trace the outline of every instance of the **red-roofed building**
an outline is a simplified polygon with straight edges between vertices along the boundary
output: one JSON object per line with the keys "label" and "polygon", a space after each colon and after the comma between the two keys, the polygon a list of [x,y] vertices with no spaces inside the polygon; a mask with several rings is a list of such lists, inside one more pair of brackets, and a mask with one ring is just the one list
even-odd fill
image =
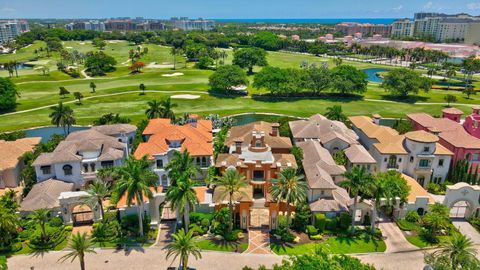
{"label": "red-roofed building", "polygon": [[200,167],[202,172],[197,178],[201,179],[204,177],[207,170],[213,162],[213,147],[212,124],[211,120],[198,120],[196,115],[191,115],[187,124],[183,125],[178,125],[172,124],[170,119],[151,119],[143,132],[146,142],[140,144],[137,148],[134,154],[135,158],[139,159],[145,156],[153,162],[152,169],[159,175],[160,181],[160,185],[166,187],[170,185],[170,180],[168,177],[168,172],[165,168],[173,156],[174,151],[188,151],[190,155],[194,157],[196,164]]}

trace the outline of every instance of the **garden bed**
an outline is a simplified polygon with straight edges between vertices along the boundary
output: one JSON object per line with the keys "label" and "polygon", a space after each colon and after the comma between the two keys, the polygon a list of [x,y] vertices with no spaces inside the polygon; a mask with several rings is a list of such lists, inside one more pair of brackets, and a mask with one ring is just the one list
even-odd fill
{"label": "garden bed", "polygon": [[248,237],[241,238],[236,241],[229,241],[217,239],[214,238],[216,237],[201,237],[201,239],[198,244],[199,247],[203,250],[211,250],[215,251],[234,252],[241,253],[244,251],[248,248]]}

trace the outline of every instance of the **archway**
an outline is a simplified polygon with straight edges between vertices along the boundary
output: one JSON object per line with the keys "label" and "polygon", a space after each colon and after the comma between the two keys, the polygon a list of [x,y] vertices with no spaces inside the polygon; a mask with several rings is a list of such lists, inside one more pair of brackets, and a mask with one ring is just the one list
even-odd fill
{"label": "archway", "polygon": [[72,208],[72,216],[73,226],[77,226],[88,225],[93,224],[94,218],[94,214],[90,206],[89,206],[85,204],[78,204]]}
{"label": "archway", "polygon": [[469,202],[465,200],[459,200],[451,205],[450,210],[450,217],[453,218],[463,218],[461,219],[468,217],[471,212],[471,207]]}

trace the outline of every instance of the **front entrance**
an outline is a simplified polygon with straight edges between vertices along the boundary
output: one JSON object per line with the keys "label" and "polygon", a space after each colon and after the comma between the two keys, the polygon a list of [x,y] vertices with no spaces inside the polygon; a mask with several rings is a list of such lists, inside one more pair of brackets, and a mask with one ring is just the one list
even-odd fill
{"label": "front entrance", "polygon": [[258,228],[262,228],[269,227],[269,210],[265,208],[266,209],[258,208],[254,208],[250,210],[250,227]]}
{"label": "front entrance", "polygon": [[77,226],[88,225],[93,224],[94,214],[92,210],[88,205],[82,204],[83,205],[78,205],[74,207],[72,212],[73,226]]}
{"label": "front entrance", "polygon": [[459,201],[453,205],[450,210],[450,217],[453,218],[466,218],[466,214],[468,213],[469,204],[465,201]]}

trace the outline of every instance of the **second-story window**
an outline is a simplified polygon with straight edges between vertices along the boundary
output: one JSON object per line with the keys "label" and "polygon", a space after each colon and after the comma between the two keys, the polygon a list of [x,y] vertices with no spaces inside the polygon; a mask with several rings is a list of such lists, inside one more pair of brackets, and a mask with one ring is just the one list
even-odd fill
{"label": "second-story window", "polygon": [[163,160],[159,159],[161,160],[156,160],[156,165],[157,169],[162,169],[164,167],[163,162]]}
{"label": "second-story window", "polygon": [[444,159],[439,159],[438,164],[439,167],[443,167],[444,165]]}
{"label": "second-story window", "polygon": [[63,170],[65,175],[72,175],[73,173],[73,168],[72,166],[67,164],[68,165],[64,165],[63,168]]}
{"label": "second-story window", "polygon": [[424,147],[423,149],[423,152],[430,152],[430,147],[426,146],[428,147]]}
{"label": "second-story window", "polygon": [[41,166],[40,168],[42,172],[44,175],[48,175],[51,174],[51,166]]}
{"label": "second-story window", "polygon": [[480,154],[478,153],[474,153],[472,157],[472,161],[479,161],[480,159]]}
{"label": "second-story window", "polygon": [[423,159],[419,161],[419,167],[426,168],[424,167],[429,167],[430,161],[425,159]]}

